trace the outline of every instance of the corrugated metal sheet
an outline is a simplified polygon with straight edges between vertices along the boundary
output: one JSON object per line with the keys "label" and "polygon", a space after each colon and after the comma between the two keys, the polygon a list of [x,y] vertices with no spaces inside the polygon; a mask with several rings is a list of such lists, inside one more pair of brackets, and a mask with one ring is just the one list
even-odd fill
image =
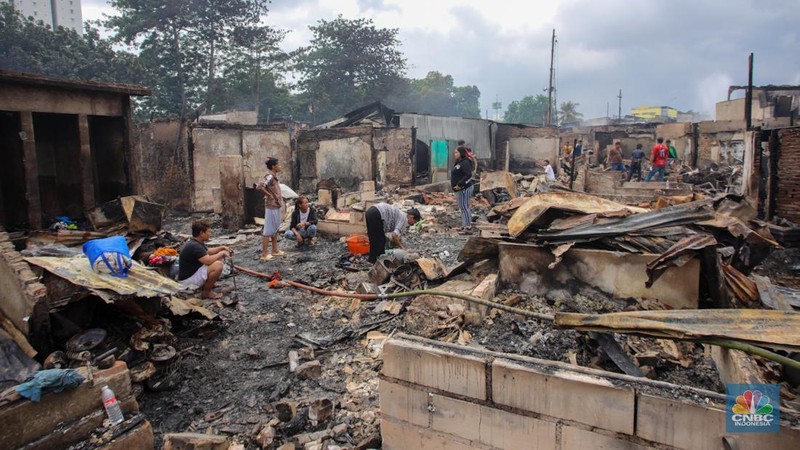
{"label": "corrugated metal sheet", "polygon": [[[509,233],[516,238],[534,224],[540,227],[546,227],[554,218],[544,220],[545,213],[551,210],[557,210],[580,214],[597,214],[602,216],[604,214],[622,212],[626,215],[641,212],[646,212],[646,209],[632,207],[588,194],[569,192],[547,192],[528,198],[524,204],[520,206],[508,222]],[[573,230],[583,228],[578,227],[564,231],[568,233]]]}
{"label": "corrugated metal sheet", "polygon": [[491,158],[496,126],[491,121],[480,119],[473,119],[457,117],[427,115],[407,113],[399,114],[401,128],[417,128],[417,138],[429,145],[431,140],[448,140],[455,141],[462,139],[466,141],[479,159],[487,159]]}
{"label": "corrugated metal sheet", "polygon": [[49,257],[30,257],[24,259],[29,263],[40,267],[76,285],[84,287],[107,301],[111,301],[116,296],[132,296],[144,298],[160,297],[174,295],[186,290],[185,287],[174,281],[146,268],[135,262],[128,276],[124,278],[119,278],[104,274],[98,274],[92,270],[88,260],[84,255],[69,258]]}
{"label": "corrugated metal sheet", "polygon": [[[608,223],[579,227],[555,233],[541,232],[537,235],[536,240],[545,243],[551,244],[572,241],[589,241],[604,237],[620,235],[630,232],[662,227],[690,224],[711,219],[716,215],[711,205],[711,201],[703,200],[674,206],[642,214],[638,214]],[[509,221],[509,228],[511,231],[511,221]]]}

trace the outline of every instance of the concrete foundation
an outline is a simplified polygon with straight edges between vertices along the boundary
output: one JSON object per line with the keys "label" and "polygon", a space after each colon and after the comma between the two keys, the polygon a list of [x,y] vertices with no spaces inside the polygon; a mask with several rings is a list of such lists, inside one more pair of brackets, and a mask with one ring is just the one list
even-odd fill
{"label": "concrete foundation", "polygon": [[[553,449],[557,450],[670,448],[691,449],[721,449],[725,435],[724,396],[712,392],[549,361],[465,348],[403,335],[384,344],[384,364],[380,382],[381,428],[384,449]],[[800,430],[783,426],[778,434],[741,434],[734,437],[738,449],[793,448],[800,446]],[[692,403],[674,399],[676,391],[681,397],[699,399]]]}
{"label": "concrete foundation", "polygon": [[521,284],[526,276],[532,274],[541,277],[541,283],[554,286],[566,284],[573,278],[620,298],[630,297],[657,300],[673,308],[685,308],[694,309],[698,307],[699,291],[700,263],[696,258],[683,266],[669,268],[649,289],[644,285],[647,279],[646,265],[659,256],[652,254],[639,254],[583,249],[571,249],[564,254],[564,260],[552,270],[547,267],[555,261],[555,257],[548,249],[524,244],[500,243],[499,252],[500,282],[508,284]]}

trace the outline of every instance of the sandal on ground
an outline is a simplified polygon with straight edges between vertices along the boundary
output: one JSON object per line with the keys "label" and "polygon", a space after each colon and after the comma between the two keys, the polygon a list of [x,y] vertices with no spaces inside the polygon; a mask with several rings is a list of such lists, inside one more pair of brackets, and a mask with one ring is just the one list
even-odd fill
{"label": "sandal on ground", "polygon": [[269,254],[265,255],[267,256],[262,256],[258,259],[261,261],[268,261],[272,259],[273,259],[273,255]]}
{"label": "sandal on ground", "polygon": [[284,256],[287,254],[283,251],[279,250],[280,251],[274,252],[273,251],[272,256],[281,257],[279,256]]}

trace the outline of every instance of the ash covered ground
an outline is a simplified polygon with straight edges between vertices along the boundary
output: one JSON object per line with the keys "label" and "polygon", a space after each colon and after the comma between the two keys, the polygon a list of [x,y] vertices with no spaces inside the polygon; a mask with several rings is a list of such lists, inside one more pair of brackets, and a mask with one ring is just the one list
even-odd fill
{"label": "ash covered ground", "polygon": [[[383,333],[411,332],[405,322],[406,308],[396,315],[375,311],[376,302],[326,296],[290,287],[269,289],[267,280],[240,273],[219,282],[227,300],[238,300],[233,306],[219,301],[206,301],[206,306],[220,316],[221,321],[211,322],[173,318],[172,331],[179,339],[175,346],[183,356],[178,371],[181,379],[173,389],[156,392],[146,389],[139,399],[142,410],[153,424],[159,442],[164,433],[189,431],[224,434],[252,449],[268,443],[271,449],[287,442],[303,443],[324,436],[330,443],[345,448],[375,446],[380,423],[378,379],[382,363],[379,352],[366,338],[368,331]],[[495,312],[480,324],[457,325],[459,344],[621,372],[586,334],[568,330],[554,330],[550,324],[503,312]],[[281,240],[280,246],[288,255],[266,262],[256,260],[260,252],[260,233],[235,246],[234,263],[268,275],[278,271],[284,278],[324,289],[354,289],[367,279],[368,264],[363,256],[350,256],[344,243],[337,239],[321,237],[316,246],[297,249],[292,242]],[[703,353],[702,347],[689,344],[664,349],[656,340],[618,335],[613,337],[626,351],[658,351],[664,357],[647,367],[650,378],[723,392],[713,361]],[[600,312],[642,309],[634,299],[611,299],[606,295],[584,286],[565,293],[537,296],[509,288],[498,293],[498,300],[521,296],[515,307],[545,313],[584,307]],[[437,217],[439,225],[405,235],[404,243],[424,257],[436,256],[451,266],[469,237],[456,234],[445,217]],[[295,338],[299,334],[325,344],[314,351],[314,358],[321,363],[321,376],[304,379],[288,372],[288,351],[302,347]],[[322,422],[308,418],[309,405],[328,400],[334,404],[332,417]],[[283,401],[297,405],[297,415],[287,423],[276,421],[276,404]],[[164,229],[187,234],[191,218],[171,218]],[[452,328],[428,337],[445,340]],[[215,225],[214,238],[225,234]],[[406,298],[401,302],[407,307],[413,299]],[[470,279],[469,272],[458,276]]]}

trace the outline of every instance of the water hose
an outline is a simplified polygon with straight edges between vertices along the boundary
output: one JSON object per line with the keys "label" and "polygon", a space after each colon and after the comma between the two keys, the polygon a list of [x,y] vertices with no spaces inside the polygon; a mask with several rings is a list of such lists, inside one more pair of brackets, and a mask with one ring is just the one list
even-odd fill
{"label": "water hose", "polygon": [[[284,283],[293,287],[310,291],[321,295],[369,300],[398,298],[410,296],[433,295],[457,298],[511,313],[539,320],[554,322],[554,315],[539,313],[512,307],[465,294],[430,289],[409,291],[387,294],[380,294],[368,293],[362,294],[349,292],[325,290],[289,280],[280,280],[280,283]],[[800,370],[800,362],[760,347],[731,340],[723,339],[697,339],[690,342],[713,345],[742,351],[752,355],[756,355],[795,369]],[[273,276],[246,268],[235,264],[235,269],[257,277],[275,281]]]}

